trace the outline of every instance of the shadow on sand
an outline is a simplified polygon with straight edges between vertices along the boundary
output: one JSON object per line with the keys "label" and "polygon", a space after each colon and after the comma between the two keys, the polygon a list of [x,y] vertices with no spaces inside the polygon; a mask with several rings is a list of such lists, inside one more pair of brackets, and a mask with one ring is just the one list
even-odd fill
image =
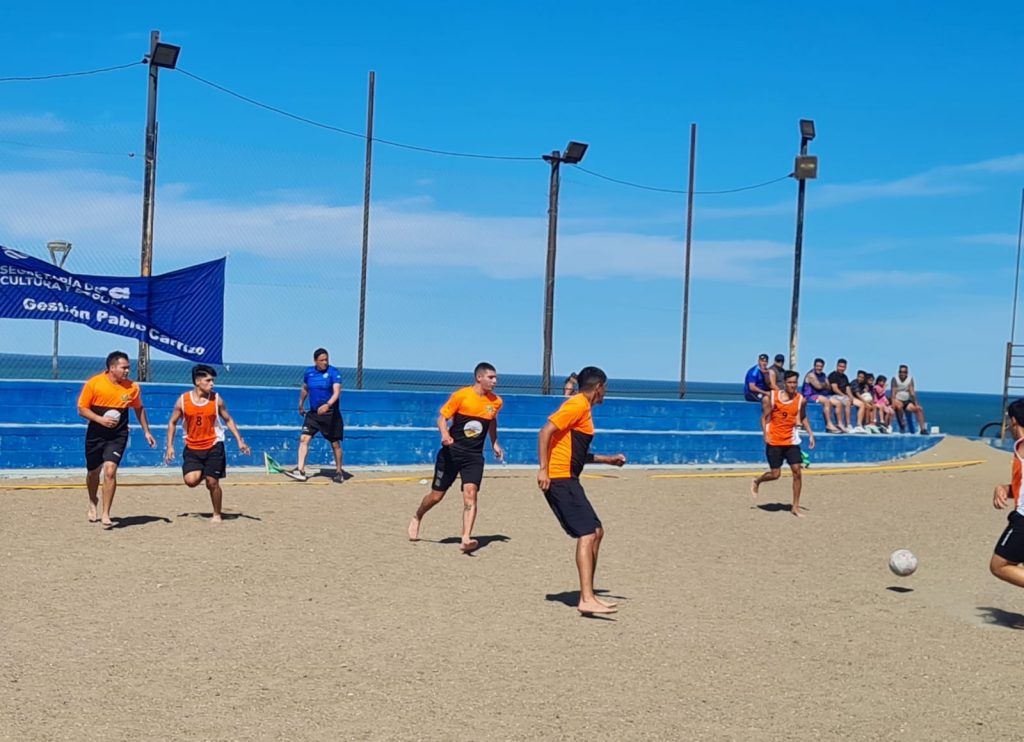
{"label": "shadow on sand", "polygon": [[903,594],[913,592],[913,588],[911,588],[900,586],[887,586],[886,590],[897,593]]}
{"label": "shadow on sand", "polygon": [[984,606],[979,606],[977,609],[985,623],[1012,629],[1020,630],[1024,629],[1024,615],[994,607]]}
{"label": "shadow on sand", "polygon": [[[501,534],[494,534],[492,535],[480,535],[475,537],[478,542],[478,547],[474,551],[467,554],[467,556],[473,556],[477,553],[485,548],[492,543],[497,542],[503,543],[512,540],[508,536]],[[447,537],[433,542],[435,543],[448,545],[461,543],[461,537]]]}
{"label": "shadow on sand", "polygon": [[[222,518],[225,522],[243,518],[249,520],[261,521],[262,519],[258,517],[249,515],[242,513],[236,513],[222,512]],[[177,517],[186,518],[212,519],[212,512],[186,512],[184,513],[179,513]]]}
{"label": "shadow on sand", "polygon": [[148,515],[135,515],[137,516],[117,517],[110,517],[113,525],[105,530],[112,530],[148,524],[155,522],[172,523],[170,519],[165,517]]}
{"label": "shadow on sand", "polygon": [[[557,593],[552,593],[544,596],[547,601],[560,603],[574,609],[578,606],[580,598],[580,594],[578,590],[574,590]],[[614,614],[579,614],[584,618],[608,621],[615,621]],[[610,594],[607,589],[595,589],[595,594],[618,601],[623,600],[628,600],[627,596],[615,595]]]}
{"label": "shadow on sand", "polygon": [[[792,508],[791,504],[779,503],[765,503],[761,504],[756,504],[755,507],[766,512],[783,512],[791,514],[792,512]],[[804,512],[808,511],[806,507],[801,506],[799,511]]]}
{"label": "shadow on sand", "polygon": [[[333,478],[336,472],[334,468],[321,467],[316,473],[310,473],[310,478],[318,476],[329,478]],[[354,477],[353,473],[348,472],[343,469],[342,472],[344,481],[346,482]]]}

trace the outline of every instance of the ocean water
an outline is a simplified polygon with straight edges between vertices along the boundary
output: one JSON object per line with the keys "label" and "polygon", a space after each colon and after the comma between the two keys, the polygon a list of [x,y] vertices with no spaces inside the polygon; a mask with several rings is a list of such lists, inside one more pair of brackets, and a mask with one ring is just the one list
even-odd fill
{"label": "ocean water", "polygon": [[[1001,395],[918,390],[919,397],[926,411],[928,426],[939,426],[942,432],[956,435],[977,436],[986,424],[1000,421]],[[471,372],[401,369],[364,369],[363,388],[377,390],[448,391],[471,382]],[[303,366],[243,363],[233,363],[218,366],[218,386],[256,386],[297,387],[301,382]],[[0,354],[0,379],[52,379],[52,362],[49,356]],[[609,396],[678,399],[678,381],[627,379],[612,378],[609,384]],[[735,383],[688,381],[686,399],[730,401],[742,401],[742,376],[746,369],[738,371]],[[150,381],[190,385],[192,362],[172,360],[153,360]],[[103,358],[62,356],[59,363],[60,378],[66,380],[83,380],[103,370]],[[540,394],[541,376],[501,373],[499,368],[499,393]],[[356,369],[341,367],[345,388],[356,388]],[[552,379],[552,391],[560,393],[564,377],[558,376]]]}

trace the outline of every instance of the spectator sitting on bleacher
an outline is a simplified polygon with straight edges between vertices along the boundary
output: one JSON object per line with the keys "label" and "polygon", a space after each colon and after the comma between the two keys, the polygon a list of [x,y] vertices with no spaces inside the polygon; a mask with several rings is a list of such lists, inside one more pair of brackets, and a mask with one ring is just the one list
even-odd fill
{"label": "spectator sitting on bleacher", "polygon": [[840,403],[831,396],[827,375],[823,372],[825,361],[820,358],[816,358],[812,370],[805,375],[803,383],[802,393],[806,400],[820,404],[823,410],[827,431],[833,433],[842,432],[833,422],[833,408],[836,408],[836,414],[838,418]]}
{"label": "spectator sitting on bleacher", "polygon": [[760,402],[761,398],[767,395],[770,389],[768,381],[766,377],[768,364],[768,355],[763,353],[759,355],[757,364],[749,369],[745,376],[744,389],[744,397],[747,401]]}
{"label": "spectator sitting on bleacher", "polygon": [[785,355],[776,353],[773,365],[769,366],[765,374],[766,388],[767,390],[781,391],[784,387],[784,376],[786,372],[785,365]]}
{"label": "spectator sitting on bleacher", "polygon": [[839,358],[835,370],[828,377],[829,386],[832,394],[837,404],[837,425],[842,432],[851,432],[851,406],[849,384],[849,379],[845,372],[847,367],[847,362],[845,358]]}
{"label": "spectator sitting on bleacher", "polygon": [[858,433],[872,432],[870,428],[874,415],[873,395],[866,381],[866,371],[858,370],[854,380],[850,382],[849,388],[852,402],[857,411],[856,415],[857,425],[851,432]]}
{"label": "spectator sitting on bleacher", "polygon": [[[894,412],[887,395],[887,378],[883,375],[879,375],[872,387],[874,402],[878,417],[878,422],[882,427],[883,431],[887,433],[891,432]],[[868,378],[869,383],[873,380],[870,374]]]}
{"label": "spectator sitting on bleacher", "polygon": [[905,418],[905,412],[915,413],[917,419],[919,433],[927,434],[924,411],[917,398],[914,379],[910,374],[907,365],[900,365],[897,376],[892,379],[892,403],[897,421],[901,432],[907,432],[907,422]]}

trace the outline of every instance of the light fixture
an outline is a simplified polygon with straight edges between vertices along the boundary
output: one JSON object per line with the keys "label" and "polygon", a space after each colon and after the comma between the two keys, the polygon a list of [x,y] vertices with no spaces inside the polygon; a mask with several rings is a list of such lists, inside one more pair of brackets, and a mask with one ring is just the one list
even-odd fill
{"label": "light fixture", "polygon": [[805,119],[801,119],[799,122],[800,133],[802,138],[810,141],[815,138],[815,124],[813,120]]}
{"label": "light fixture", "polygon": [[567,145],[564,153],[560,159],[567,164],[577,164],[582,160],[588,147],[587,143],[582,143],[574,141],[570,141]]}
{"label": "light fixture", "polygon": [[163,68],[171,69],[175,69],[180,51],[182,47],[161,42],[154,45],[150,57],[150,65]]}

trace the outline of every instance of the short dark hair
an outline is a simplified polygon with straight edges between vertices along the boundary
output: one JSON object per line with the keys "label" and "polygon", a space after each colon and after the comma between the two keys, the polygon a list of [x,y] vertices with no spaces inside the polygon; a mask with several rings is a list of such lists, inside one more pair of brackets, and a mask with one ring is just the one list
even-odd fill
{"label": "short dark hair", "polygon": [[603,370],[597,367],[588,366],[580,370],[577,375],[579,384],[580,391],[588,391],[603,383],[607,383],[607,375]]}
{"label": "short dark hair", "polygon": [[799,373],[795,371],[791,370],[785,372],[783,376],[784,376],[784,381],[787,381],[792,378],[799,378]]}
{"label": "short dark hair", "polygon": [[899,366],[899,370],[906,369],[909,371],[909,367],[905,364],[902,364]]}
{"label": "short dark hair", "polygon": [[496,372],[496,368],[491,364],[487,362],[479,362],[474,369],[474,378],[479,377],[482,373],[491,372]]}
{"label": "short dark hair", "polygon": [[858,369],[856,373],[857,377],[858,376],[862,375],[867,376],[867,372],[861,369]]}
{"label": "short dark hair", "polygon": [[314,362],[320,355],[329,355],[328,351],[324,348],[320,347],[313,351],[313,358]]}
{"label": "short dark hair", "polygon": [[1009,417],[1016,421],[1019,426],[1024,426],[1024,399],[1018,399],[1008,405],[1007,409],[1007,413]]}
{"label": "short dark hair", "polygon": [[761,353],[758,357],[758,360],[765,360],[765,361],[769,360],[769,356],[765,353]]}
{"label": "short dark hair", "polygon": [[847,364],[848,363],[847,359],[843,358],[839,358],[837,361],[837,365],[841,363],[843,364]]}
{"label": "short dark hair", "polygon": [[106,368],[109,369],[121,360],[129,361],[129,357],[125,352],[119,351],[113,351],[106,356]]}
{"label": "short dark hair", "polygon": [[886,381],[887,381],[887,377],[884,375],[879,375],[876,379],[876,381],[880,383]]}
{"label": "short dark hair", "polygon": [[819,357],[820,358],[815,358],[813,363],[816,364],[820,363],[824,365],[825,364],[825,360],[824,359]]}
{"label": "short dark hair", "polygon": [[193,366],[192,373],[192,380],[195,384],[199,378],[205,377],[216,378],[217,374],[216,370],[212,367],[204,364]]}

